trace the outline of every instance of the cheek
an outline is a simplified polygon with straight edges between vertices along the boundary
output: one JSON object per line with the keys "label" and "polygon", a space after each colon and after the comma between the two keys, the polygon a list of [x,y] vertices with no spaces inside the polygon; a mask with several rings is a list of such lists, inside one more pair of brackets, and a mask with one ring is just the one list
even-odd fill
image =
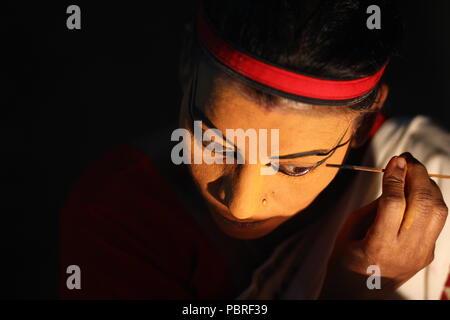
{"label": "cheek", "polygon": [[305,182],[293,182],[286,181],[290,177],[277,177],[278,183],[274,181],[268,185],[270,186],[271,200],[271,208],[270,208],[274,215],[289,216],[293,215],[309,206],[309,205],[321,191],[315,183]]}
{"label": "cheek", "polygon": [[190,164],[189,169],[191,173],[196,184],[202,188],[206,188],[207,184],[215,181],[219,179],[222,175],[222,170],[220,165],[197,164]]}
{"label": "cheek", "polygon": [[271,180],[268,184],[273,200],[273,211],[279,215],[290,216],[308,207],[323,190],[332,182],[336,175],[337,170],[326,168],[321,168],[309,176],[300,177],[296,178],[292,177],[278,175],[269,179]]}
{"label": "cheek", "polygon": [[[200,188],[203,195],[207,195],[208,194],[207,190],[208,184],[218,180],[222,177],[223,173],[224,166],[219,164],[207,164],[202,161],[202,163],[198,164],[193,163],[188,166],[194,180],[194,181],[198,186]],[[194,152],[202,153],[202,148],[199,142],[192,139],[189,147],[193,147],[190,150],[191,155],[191,159],[194,159]]]}

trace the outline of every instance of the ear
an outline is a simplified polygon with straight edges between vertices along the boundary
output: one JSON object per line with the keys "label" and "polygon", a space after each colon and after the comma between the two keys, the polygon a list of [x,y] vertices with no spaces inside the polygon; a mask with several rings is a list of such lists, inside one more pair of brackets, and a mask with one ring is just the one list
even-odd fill
{"label": "ear", "polygon": [[387,99],[389,92],[389,88],[387,84],[383,83],[380,86],[378,93],[377,98],[373,106],[379,112],[382,108],[383,107],[385,102]]}
{"label": "ear", "polygon": [[375,121],[378,114],[384,105],[389,93],[389,88],[386,84],[382,83],[378,90],[377,96],[374,103],[370,108],[371,112],[361,116],[361,119],[356,124],[355,132],[352,139],[350,146],[352,148],[357,148],[363,145],[368,140],[370,131]]}

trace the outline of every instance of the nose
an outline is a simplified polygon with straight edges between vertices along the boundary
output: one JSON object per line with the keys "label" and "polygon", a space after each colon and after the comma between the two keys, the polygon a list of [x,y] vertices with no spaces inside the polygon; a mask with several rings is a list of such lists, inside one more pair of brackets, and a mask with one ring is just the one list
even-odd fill
{"label": "nose", "polygon": [[229,181],[230,185],[228,186],[227,205],[232,215],[238,219],[249,219],[256,218],[258,214],[260,214],[262,210],[264,194],[264,177],[260,171],[261,165],[253,164],[247,164],[243,165],[238,165],[233,172],[232,177]]}

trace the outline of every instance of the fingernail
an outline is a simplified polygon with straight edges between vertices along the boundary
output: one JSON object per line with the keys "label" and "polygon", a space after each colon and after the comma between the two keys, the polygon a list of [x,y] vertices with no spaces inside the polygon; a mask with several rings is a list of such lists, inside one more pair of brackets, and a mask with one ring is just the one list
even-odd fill
{"label": "fingernail", "polygon": [[397,160],[397,167],[401,169],[404,169],[406,165],[406,160],[402,157],[397,157],[396,162]]}

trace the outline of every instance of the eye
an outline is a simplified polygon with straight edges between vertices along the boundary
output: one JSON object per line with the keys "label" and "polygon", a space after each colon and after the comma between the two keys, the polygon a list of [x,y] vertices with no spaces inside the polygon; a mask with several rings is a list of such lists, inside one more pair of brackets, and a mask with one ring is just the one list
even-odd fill
{"label": "eye", "polygon": [[[214,155],[217,153],[225,157],[226,156],[233,156],[235,151],[229,148],[224,147],[223,145],[214,141],[202,141],[202,143],[203,147],[209,150],[210,150],[211,154]],[[221,150],[221,152],[217,152],[216,150]]]}
{"label": "eye", "polygon": [[280,164],[279,167],[279,171],[287,175],[292,176],[302,176],[312,171],[313,167],[301,167],[290,165],[286,165]]}

